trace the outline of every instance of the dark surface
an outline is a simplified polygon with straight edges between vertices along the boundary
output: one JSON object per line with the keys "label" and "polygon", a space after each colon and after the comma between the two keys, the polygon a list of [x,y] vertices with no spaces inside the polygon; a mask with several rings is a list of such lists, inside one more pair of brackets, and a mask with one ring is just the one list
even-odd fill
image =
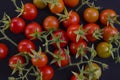
{"label": "dark surface", "polygon": [[[104,71],[103,72],[102,76],[100,80],[119,80],[120,78],[120,64],[115,64],[113,60],[112,61],[110,57],[109,59],[105,59],[105,60],[100,59],[101,61],[106,63],[109,64],[109,69],[108,69]],[[9,53],[6,59],[0,61],[0,80],[8,80],[8,76],[10,75],[11,71],[8,65],[8,63],[9,57],[16,53],[17,53],[17,48],[7,41],[3,40],[4,41],[0,41],[1,42],[2,42],[8,45],[9,49]],[[12,0],[1,0],[0,3],[0,19],[1,19],[4,12],[6,12],[9,16],[14,17],[16,16],[16,12],[14,12],[15,8],[12,2],[10,1]],[[98,5],[102,7],[103,9],[110,8],[115,10],[118,14],[119,16],[120,14],[120,0],[98,0],[96,3],[96,5]],[[56,70],[55,70],[55,74],[53,80],[69,80],[71,73],[72,70],[75,70],[75,68],[68,68],[60,71]],[[43,20],[47,15],[54,15],[50,13],[49,13],[48,9],[43,9],[45,10],[39,10],[39,14],[36,20],[35,21],[39,22],[41,25]],[[9,31],[7,31],[6,34],[10,37],[16,42],[18,43],[18,42],[24,38],[23,34],[19,35],[17,35],[17,36],[13,34]],[[28,2],[32,2],[32,0],[23,0],[24,3]],[[82,11],[83,9],[79,11],[80,16],[82,16]],[[119,28],[120,31],[120,27],[119,26],[115,26]],[[18,0],[19,2],[21,1],[19,0]],[[55,69],[57,68],[53,68]]]}

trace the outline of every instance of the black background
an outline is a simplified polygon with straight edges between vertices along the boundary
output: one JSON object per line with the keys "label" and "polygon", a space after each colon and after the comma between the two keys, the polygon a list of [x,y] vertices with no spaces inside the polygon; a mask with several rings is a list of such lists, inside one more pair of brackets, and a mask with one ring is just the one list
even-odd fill
{"label": "black background", "polygon": [[[109,64],[109,69],[108,69],[104,71],[103,70],[102,78],[101,76],[100,80],[117,80],[115,79],[119,80],[120,74],[120,64],[115,64],[113,60],[111,58],[107,59],[101,59],[97,58],[98,60],[102,60],[101,61],[106,63]],[[4,40],[0,41],[1,42],[7,44],[7,45],[9,48],[9,53],[7,57],[7,58],[4,59],[0,61],[0,80],[8,80],[8,76],[10,76],[11,70],[8,65],[8,63],[9,57],[16,53],[17,53],[17,48],[9,42],[5,40]],[[0,0],[0,20],[2,17],[4,12],[6,12],[11,18],[16,16],[17,15],[15,11],[14,12],[15,8],[13,4],[11,1],[12,0]],[[102,9],[105,9],[110,8],[115,10],[118,14],[119,16],[120,14],[120,0],[97,0],[96,5],[98,5],[102,7]],[[53,66],[55,70],[55,74],[53,80],[69,80],[71,75],[71,70],[77,70],[74,68],[68,68],[60,71],[56,69],[57,68],[53,65],[51,66]],[[54,15],[52,14],[51,14],[49,10],[47,8],[43,10],[39,10],[39,13],[37,19],[33,21],[39,22],[42,26],[42,22],[44,18],[48,15]],[[6,34],[17,43],[24,38],[24,34],[17,35],[17,36],[13,34],[8,30],[7,32],[6,30]],[[82,17],[82,13],[84,9],[84,8],[79,11],[80,16]],[[24,3],[28,2],[32,2],[32,0],[23,0]],[[120,28],[117,24],[116,26],[120,31]],[[18,0],[18,5],[19,3],[22,0]],[[29,23],[28,21],[27,23]],[[38,45],[37,43],[36,45]]]}

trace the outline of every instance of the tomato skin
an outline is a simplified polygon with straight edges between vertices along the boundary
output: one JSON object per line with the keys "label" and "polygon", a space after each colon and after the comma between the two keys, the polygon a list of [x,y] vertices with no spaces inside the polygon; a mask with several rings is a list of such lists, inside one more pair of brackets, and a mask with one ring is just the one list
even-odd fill
{"label": "tomato skin", "polygon": [[110,54],[109,49],[110,45],[106,42],[100,42],[97,46],[96,48],[97,54],[100,58],[109,58],[111,56],[111,52]]}
{"label": "tomato skin", "polygon": [[70,11],[68,16],[70,16],[68,18],[63,21],[63,24],[65,28],[67,28],[71,25],[76,25],[80,23],[80,17],[78,13],[74,11]]}
{"label": "tomato skin", "polygon": [[4,57],[5,59],[8,54],[8,48],[5,44],[1,43],[0,44],[0,60],[4,59]]}
{"label": "tomato skin", "polygon": [[103,28],[103,40],[108,42],[111,37],[118,34],[119,32],[117,28],[109,26],[107,26]]}
{"label": "tomato skin", "polygon": [[41,0],[33,0],[34,5],[35,5],[37,8],[42,9],[44,8],[48,5],[46,4]]}
{"label": "tomato skin", "polygon": [[49,3],[48,6],[51,12],[55,14],[61,13],[64,9],[64,4],[63,0],[58,0],[58,4],[60,5],[56,5],[52,8],[51,9],[52,4],[55,4],[53,3]]}
{"label": "tomato skin", "polygon": [[18,51],[21,52],[26,52],[31,53],[31,49],[34,50],[36,49],[36,46],[35,45],[32,41],[25,39],[21,41],[20,41],[18,45]]}
{"label": "tomato skin", "polygon": [[[108,17],[109,14],[112,18],[112,16],[117,16],[117,14],[114,10],[110,9],[106,9],[102,11],[101,10],[100,17],[100,21],[103,25],[107,25]],[[116,19],[116,18],[115,17],[115,19]]]}
{"label": "tomato skin", "polygon": [[25,62],[25,60],[22,56],[18,55],[12,55],[14,56],[10,57],[9,61],[9,65],[11,69],[12,69],[16,68],[11,65],[17,64],[18,60],[20,64],[24,64]]}
{"label": "tomato skin", "polygon": [[77,42],[72,42],[70,45],[70,50],[73,55],[76,55],[77,51],[77,49],[82,45],[85,49],[87,47],[87,43],[83,40],[82,39]]}
{"label": "tomato skin", "polygon": [[39,24],[35,22],[32,22],[28,24],[25,29],[25,36],[29,39],[37,39],[30,35],[33,34],[36,32],[37,29],[37,32],[42,32],[42,26]]}
{"label": "tomato skin", "polygon": [[51,66],[47,65],[41,68],[39,68],[39,69],[42,74],[42,80],[52,80],[52,79],[54,75],[54,70]]}
{"label": "tomato skin", "polygon": [[[57,37],[61,35],[60,40],[64,41],[65,42],[60,42],[60,46],[61,48],[66,46],[68,43],[69,42],[66,32],[62,30],[57,30],[52,34]],[[57,44],[55,43],[53,43],[53,46],[57,48],[58,48]],[[51,41],[53,39],[52,35],[51,37]]]}
{"label": "tomato skin", "polygon": [[[78,30],[79,30],[80,25],[72,25],[68,27],[67,30],[67,35],[70,40],[74,42],[76,42],[76,38],[77,36],[74,32]],[[81,37],[78,41],[82,39]]]}
{"label": "tomato skin", "polygon": [[69,7],[75,7],[79,4],[79,0],[64,0],[65,5]]}
{"label": "tomato skin", "polygon": [[61,66],[58,65],[58,62],[54,63],[58,66],[61,67],[63,67],[69,64],[69,57],[66,53],[64,49],[58,50],[60,49],[56,49],[54,52],[55,56],[56,54],[57,56],[60,51],[60,56],[65,59],[59,61],[62,63],[60,64]]}
{"label": "tomato skin", "polygon": [[53,29],[58,29],[59,25],[58,19],[54,16],[49,16],[45,18],[43,22],[44,29],[48,31],[48,30]]}
{"label": "tomato skin", "polygon": [[[96,63],[92,63],[92,66],[93,70],[97,70],[94,72],[94,75],[97,75],[91,80],[97,80],[101,77],[102,73],[101,67],[97,64]],[[89,71],[90,69],[89,65],[87,64],[85,67],[85,71]]]}
{"label": "tomato skin", "polygon": [[71,75],[73,76],[69,79],[72,80],[78,80],[76,76],[75,75]]}
{"label": "tomato skin", "polygon": [[26,3],[24,6],[24,10],[22,16],[24,19],[28,20],[32,20],[36,18],[38,13],[37,9],[34,4],[30,3]]}
{"label": "tomato skin", "polygon": [[11,19],[10,28],[11,32],[15,33],[13,34],[18,34],[23,32],[25,27],[25,22],[22,18],[18,17],[15,17]]}
{"label": "tomato skin", "polygon": [[100,30],[100,26],[97,24],[93,23],[89,23],[85,25],[84,28],[86,30],[87,30],[86,36],[88,41],[93,42],[95,42],[97,40],[93,35],[93,34],[96,30]]}
{"label": "tomato skin", "polygon": [[96,9],[92,7],[88,7],[90,8],[86,8],[84,11],[83,16],[86,21],[92,23],[92,22],[96,22],[99,18],[99,11]]}
{"label": "tomato skin", "polygon": [[42,52],[42,54],[41,52],[39,58],[34,57],[30,60],[32,60],[32,64],[37,67],[44,67],[48,62],[48,58],[45,53]]}

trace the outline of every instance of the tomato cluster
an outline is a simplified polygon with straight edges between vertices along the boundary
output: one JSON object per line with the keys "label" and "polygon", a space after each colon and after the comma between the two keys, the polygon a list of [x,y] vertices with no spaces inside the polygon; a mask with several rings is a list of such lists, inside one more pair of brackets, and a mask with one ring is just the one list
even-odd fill
{"label": "tomato cluster", "polygon": [[[73,75],[68,79],[70,80],[99,80],[102,74],[102,70],[100,66],[98,64],[102,65],[103,69],[107,67],[107,64],[101,62],[94,59],[96,55],[101,58],[108,58],[112,56],[113,60],[117,61],[115,62],[120,62],[119,50],[120,46],[120,41],[119,43],[120,38],[119,36],[120,34],[118,30],[115,26],[114,24],[120,24],[118,20],[118,16],[116,12],[114,10],[110,9],[99,10],[99,7],[96,7],[93,3],[88,0],[85,1],[83,0],[81,2],[78,0],[33,0],[33,3],[28,2],[24,4],[22,1],[20,7],[16,4],[16,0],[12,0],[12,1],[15,6],[17,10],[16,10],[19,14],[16,16],[12,18],[5,13],[4,12],[3,18],[0,23],[4,24],[3,25],[0,30],[0,34],[4,35],[0,39],[0,40],[4,40],[5,39],[9,41],[15,46],[17,47],[17,49],[18,53],[10,57],[9,62],[9,64],[8,64],[13,71],[12,73],[12,77],[9,77],[9,80],[25,80],[29,79],[28,75],[34,76],[37,80],[52,80],[55,74],[55,71],[51,64],[56,64],[54,65],[60,68],[60,69],[73,66],[77,66],[78,70],[78,72],[71,71]],[[39,13],[39,8],[41,11],[46,8],[50,9],[48,10],[54,15],[49,15],[44,17],[43,24],[37,23],[39,22],[34,21],[37,17]],[[7,36],[5,32],[6,30],[10,30],[14,35],[24,34],[26,39],[22,39],[17,45],[12,39]],[[8,53],[10,53],[7,45],[3,43],[0,43],[0,58],[1,60],[7,57]],[[88,6],[83,10],[83,15],[79,15],[78,10],[84,5]],[[36,45],[35,42],[36,42],[38,41],[43,45],[39,45],[39,49]],[[76,63],[73,63],[71,57],[75,59],[76,60],[80,60]],[[13,77],[14,75],[18,70],[19,73],[18,77]],[[67,8],[71,8],[72,9],[78,7],[76,10],[69,10],[68,12]],[[83,18],[86,24],[82,24],[81,18]],[[49,59],[48,55],[52,56],[52,60]],[[98,45],[94,43],[99,42]],[[79,6],[80,2],[82,6]],[[113,54],[117,53],[117,56]],[[101,25],[103,26],[105,27],[101,27]],[[62,26],[64,27],[59,27]],[[51,49],[52,46],[52,51]]]}

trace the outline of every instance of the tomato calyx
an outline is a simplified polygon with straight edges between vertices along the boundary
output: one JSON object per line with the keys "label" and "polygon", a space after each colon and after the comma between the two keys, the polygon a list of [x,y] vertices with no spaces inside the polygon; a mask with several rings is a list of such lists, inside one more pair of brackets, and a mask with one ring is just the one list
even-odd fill
{"label": "tomato calyx", "polygon": [[86,5],[93,8],[98,9],[100,9],[100,7],[96,7],[94,3],[95,2],[90,2],[90,0],[82,0],[81,3],[81,5],[75,10],[78,11],[85,5]]}
{"label": "tomato calyx", "polygon": [[86,50],[83,45],[79,45],[81,46],[77,49],[76,58],[78,58],[79,56],[83,56],[87,58],[85,50]]}
{"label": "tomato calyx", "polygon": [[36,51],[31,49],[32,54],[30,54],[28,55],[32,58],[36,58],[37,59],[41,58],[41,55],[42,51],[40,47],[38,52],[36,52]]}
{"label": "tomato calyx", "polygon": [[16,8],[16,10],[15,11],[19,13],[18,17],[22,15],[24,11],[24,5],[22,1],[21,2],[21,7],[18,7],[16,3],[16,0],[12,0],[13,3]]}
{"label": "tomato calyx", "polygon": [[3,16],[3,17],[0,21],[0,23],[4,24],[2,25],[1,26],[2,30],[4,31],[8,29],[10,25],[11,20],[10,17],[11,16],[8,16],[5,12]]}
{"label": "tomato calyx", "polygon": [[59,4],[58,0],[48,0],[47,2],[51,4],[52,4],[50,8],[52,9],[54,6],[58,6]]}
{"label": "tomato calyx", "polygon": [[114,27],[114,25],[115,23],[120,25],[120,21],[119,21],[116,19],[120,16],[117,16],[119,15],[113,16],[108,15],[107,27],[108,25],[109,27],[109,25],[113,27]]}
{"label": "tomato calyx", "polygon": [[58,55],[54,55],[54,58],[51,62],[52,65],[54,63],[57,62],[59,67],[61,67],[61,60],[64,60],[64,57],[61,56],[61,51],[60,51],[56,54]]}
{"label": "tomato calyx", "polygon": [[86,35],[87,30],[85,30],[83,29],[83,25],[80,25],[79,29],[75,31],[74,30],[74,34],[78,35],[76,37],[76,42],[78,42],[80,38],[82,38],[86,40],[87,41],[88,41],[85,35]]}
{"label": "tomato calyx", "polygon": [[41,32],[40,32],[36,29],[34,33],[29,35],[32,37],[31,40],[38,39],[40,38]]}
{"label": "tomato calyx", "polygon": [[86,80],[87,79],[84,74],[86,73],[84,69],[84,66],[81,66],[83,67],[79,70],[80,72],[81,73],[77,73],[73,71],[72,70],[72,74],[79,80]]}
{"label": "tomato calyx", "polygon": [[[119,40],[120,40],[120,33],[117,34],[113,36],[109,39],[109,43],[112,45],[113,44],[116,45],[117,47],[114,48],[113,51],[117,53],[117,56],[115,57],[115,61],[116,63],[120,63],[120,55],[119,55],[120,43]],[[112,47],[113,47],[113,46]]]}
{"label": "tomato calyx", "polygon": [[21,74],[22,74],[23,71],[25,66],[27,66],[25,64],[21,64],[19,60],[18,60],[16,64],[13,64],[9,66],[13,67],[12,75],[18,71],[20,75]]}
{"label": "tomato calyx", "polygon": [[67,19],[69,19],[69,15],[71,12],[72,11],[68,12],[65,6],[64,10],[64,14],[57,14],[59,17],[59,21],[61,22]]}
{"label": "tomato calyx", "polygon": [[52,38],[51,42],[49,43],[52,44],[56,43],[58,49],[59,48],[60,50],[60,43],[65,43],[65,41],[63,40],[61,40],[62,33],[60,33],[60,34],[56,36],[57,35],[51,34]]}
{"label": "tomato calyx", "polygon": [[92,36],[97,39],[100,40],[102,37],[102,33],[103,35],[102,31],[104,30],[100,29],[98,29],[94,31]]}

